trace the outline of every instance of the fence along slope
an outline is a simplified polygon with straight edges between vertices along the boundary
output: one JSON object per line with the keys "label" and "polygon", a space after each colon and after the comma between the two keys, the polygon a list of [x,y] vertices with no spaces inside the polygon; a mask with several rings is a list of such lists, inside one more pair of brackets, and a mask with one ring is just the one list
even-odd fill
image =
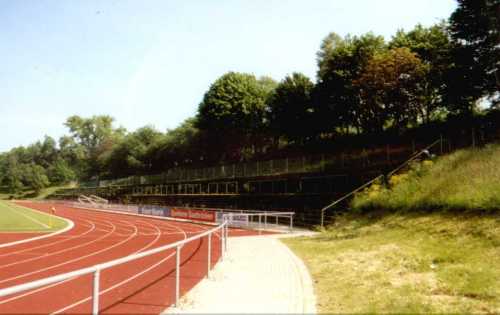
{"label": "fence along slope", "polygon": [[443,145],[443,137],[435,141],[421,150],[413,154],[410,158],[388,173],[387,175],[381,174],[374,178],[357,188],[350,192],[323,208],[321,210],[320,226],[324,228],[325,220],[325,212],[353,195],[358,192],[375,182],[381,179],[389,178],[396,173],[402,169],[421,156],[429,153],[428,151],[432,148],[438,144],[440,144],[440,152],[442,155],[443,151],[442,147]]}

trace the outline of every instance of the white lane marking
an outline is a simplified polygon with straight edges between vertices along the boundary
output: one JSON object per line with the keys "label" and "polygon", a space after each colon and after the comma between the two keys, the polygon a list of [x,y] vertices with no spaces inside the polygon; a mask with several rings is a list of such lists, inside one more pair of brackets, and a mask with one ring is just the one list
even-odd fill
{"label": "white lane marking", "polygon": [[[34,247],[19,251],[15,252],[10,252],[6,254],[0,255],[0,257],[7,256],[13,254],[18,253],[49,246],[62,242],[70,240],[74,238],[80,238],[87,234],[93,230],[109,233],[109,230],[103,229],[95,228],[95,226],[92,222],[85,219],[80,219],[86,221],[92,225],[88,226],[93,228],[92,229],[82,234],[78,235],[68,236],[69,237],[53,243],[42,245],[43,246]],[[52,252],[49,256],[74,249],[86,245],[90,244],[94,241],[91,241],[86,243],[57,252]],[[93,219],[99,222],[105,222],[110,223],[110,221],[107,221],[101,218],[97,219]],[[123,237],[128,237],[128,234],[122,234],[114,233],[114,235],[119,235]],[[5,267],[10,265],[0,265],[0,269]],[[19,263],[26,262],[24,261],[19,261],[15,264]],[[129,223],[125,225],[130,226]],[[47,258],[46,257],[39,257],[41,258]]]}
{"label": "white lane marking", "polygon": [[[106,293],[131,281],[145,273],[151,270],[168,259],[172,257],[175,253],[176,252],[173,252],[163,259],[142,271],[120,282],[119,282],[112,286],[104,290],[99,292],[100,296]],[[58,310],[57,310],[49,315],[53,315],[61,313],[67,310],[77,306],[88,301],[92,299],[92,296],[88,296],[88,297]],[[176,228],[180,231],[184,233],[184,239],[186,239],[187,235],[182,229],[178,228]]]}
{"label": "white lane marking", "polygon": [[[48,257],[73,250],[93,243],[105,237],[111,233],[112,232],[109,233],[104,235],[100,238],[91,240],[91,241],[74,246],[70,247],[57,251],[52,252],[49,254],[44,256],[38,257],[34,257],[22,260],[19,260],[8,264],[2,265],[1,264],[0,269],[2,269],[11,266],[16,265],[27,262],[32,261],[39,259],[44,259]],[[109,221],[106,221],[102,220],[105,222],[110,223]],[[4,282],[4,280],[1,280],[0,283]]]}
{"label": "white lane marking", "polygon": [[[70,230],[74,227],[74,222],[68,219],[62,217],[56,216],[59,218],[63,220],[68,224],[65,228],[55,232],[43,235],[16,241],[11,242],[2,244],[0,244],[0,248],[3,248],[17,245],[25,243],[30,242],[55,236],[66,232]],[[34,209],[32,209],[33,211],[43,213]]]}
{"label": "white lane marking", "polygon": [[[168,259],[172,257],[175,253],[174,252],[157,263],[151,266],[145,270],[111,287],[104,290],[99,293],[101,295],[110,291],[120,286],[129,282],[147,272],[153,269]],[[76,277],[70,279],[31,291],[19,296],[16,296],[8,300],[0,301],[0,305],[16,299],[42,291],[61,284],[75,279]],[[195,231],[186,232],[182,229],[173,224],[170,224],[164,221],[159,221],[155,220],[156,223],[160,223],[162,225],[166,225],[174,229],[166,229],[170,232],[177,230],[184,234],[184,239],[186,239],[188,234],[192,234],[200,232],[206,230],[202,228],[201,230]],[[89,300],[91,297],[84,300],[78,302],[55,312],[54,314],[68,309],[72,307],[76,306]],[[176,234],[176,232],[172,233],[166,233],[162,231],[161,235]],[[215,234],[216,237],[220,238],[217,232]],[[137,229],[135,233],[137,234]]]}
{"label": "white lane marking", "polygon": [[[83,233],[78,235],[73,235],[69,236],[66,238],[62,238],[61,240],[47,244],[42,245],[24,249],[12,252],[9,252],[4,254],[0,254],[0,257],[3,257],[21,253],[32,250],[46,247],[71,240],[71,239],[81,237],[87,234],[93,230],[95,229],[95,225],[89,221],[88,222],[92,225],[88,226],[90,229]],[[1,265],[0,268],[2,267]]]}
{"label": "white lane marking", "polygon": [[[73,277],[59,282],[32,290],[20,295],[17,295],[11,298],[4,300],[0,301],[0,305],[3,304],[19,299],[23,297],[28,296],[47,289],[54,287],[73,280],[78,278],[80,277]],[[161,235],[161,233],[158,233],[156,238],[149,243],[149,244],[133,253],[131,254],[135,254],[144,250],[151,246],[157,242]],[[148,223],[150,225],[154,227],[159,231],[157,232],[162,232],[153,225]]]}
{"label": "white lane marking", "polygon": [[[70,260],[60,264],[54,265],[37,270],[6,279],[1,280],[0,283],[3,283],[8,281],[17,279],[25,277],[29,275],[38,273],[43,271],[52,269],[72,262],[77,261],[90,256],[97,254],[98,252],[93,253],[95,254],[91,254],[79,257],[75,259]],[[113,229],[110,233],[106,234],[95,240],[91,242],[84,244],[86,245],[100,240],[106,237],[112,233],[116,228],[117,227],[113,225]],[[77,246],[81,248],[82,245]],[[68,248],[71,249],[73,248]]]}

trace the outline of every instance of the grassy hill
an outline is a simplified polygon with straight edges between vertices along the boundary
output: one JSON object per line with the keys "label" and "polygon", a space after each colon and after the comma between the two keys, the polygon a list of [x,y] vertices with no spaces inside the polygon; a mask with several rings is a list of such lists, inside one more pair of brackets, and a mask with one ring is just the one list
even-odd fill
{"label": "grassy hill", "polygon": [[15,199],[22,199],[39,200],[44,199],[56,191],[63,188],[71,188],[75,187],[75,183],[71,184],[60,186],[53,186],[42,189],[37,195],[34,190],[27,190],[17,193],[9,193],[4,187],[0,187],[0,200]]}
{"label": "grassy hill", "polygon": [[500,145],[491,145],[482,149],[474,150],[461,150],[441,158],[434,162],[428,161],[414,165],[408,173],[394,176],[390,180],[390,188],[384,188],[380,185],[374,185],[363,193],[357,195],[352,204],[352,209],[361,211],[375,209],[408,210],[427,210],[446,209],[480,211],[494,211],[500,209]]}
{"label": "grassy hill", "polygon": [[351,210],[340,217],[324,231],[314,237],[291,239],[285,241],[306,263],[313,277],[320,312],[341,313],[500,313],[500,219],[500,146],[490,146],[480,150],[463,150],[437,160],[414,165],[408,173],[393,178],[389,189],[377,184],[355,197]]}

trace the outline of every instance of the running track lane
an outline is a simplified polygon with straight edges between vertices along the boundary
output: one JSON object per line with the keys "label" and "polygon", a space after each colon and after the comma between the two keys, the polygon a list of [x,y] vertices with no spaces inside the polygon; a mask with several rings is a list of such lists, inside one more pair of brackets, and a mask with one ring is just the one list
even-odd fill
{"label": "running track lane", "polygon": [[[168,244],[202,232],[210,227],[195,224],[107,213],[57,206],[58,215],[72,220],[76,225],[72,230],[49,238],[0,249],[0,288],[6,287],[97,264],[138,252]],[[175,251],[171,250],[101,271],[101,283],[100,309],[101,313],[157,314],[173,303],[175,283]],[[65,282],[5,297],[0,298],[0,313],[91,313],[92,275],[86,275]],[[207,265],[207,238],[186,244],[181,251],[181,295],[188,291],[206,275]],[[220,256],[220,238],[212,236],[212,267]],[[51,204],[21,204],[42,211],[49,211]]]}
{"label": "running track lane", "polygon": [[12,242],[31,238],[39,236],[46,234],[42,232],[0,232],[0,245],[3,244]]}

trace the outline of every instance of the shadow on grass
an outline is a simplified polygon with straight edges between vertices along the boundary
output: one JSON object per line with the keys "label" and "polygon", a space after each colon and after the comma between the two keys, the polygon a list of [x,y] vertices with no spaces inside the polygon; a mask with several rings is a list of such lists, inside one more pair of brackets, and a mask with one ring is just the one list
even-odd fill
{"label": "shadow on grass", "polygon": [[[433,216],[437,216],[441,219],[452,222],[461,222],[470,221],[476,219],[485,219],[489,218],[497,221],[500,225],[500,209],[496,208],[485,210],[468,210],[448,208],[437,208],[435,207],[430,210],[416,209],[418,210],[400,210],[398,211],[385,209],[383,210],[366,210],[348,213],[350,212],[337,215],[332,223],[327,226],[323,233],[317,236],[316,240],[320,241],[343,240],[352,239],[377,233],[377,229],[369,229],[377,225],[382,225],[387,228],[400,229],[411,229],[417,231],[424,231],[430,234],[438,234],[443,236],[447,234],[454,235],[445,229],[432,225],[427,225],[415,226],[417,225],[406,226],[403,222],[410,221],[415,221]],[[485,234],[481,227],[476,228],[471,224],[467,230],[467,234],[474,237],[490,239],[492,236]],[[495,244],[500,240],[492,239]],[[397,220],[391,220],[391,217],[397,217]]]}

